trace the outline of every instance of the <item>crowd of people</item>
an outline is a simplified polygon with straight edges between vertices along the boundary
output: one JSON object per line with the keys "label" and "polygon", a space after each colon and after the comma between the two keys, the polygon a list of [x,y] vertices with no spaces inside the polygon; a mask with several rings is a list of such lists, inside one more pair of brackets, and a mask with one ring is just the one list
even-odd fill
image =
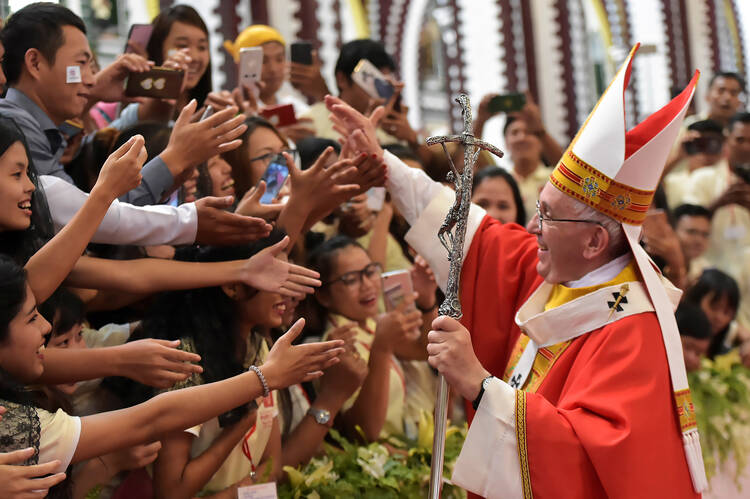
{"label": "crowd of people", "polygon": [[[408,121],[395,62],[378,41],[363,39],[343,44],[335,68],[336,89],[328,88],[315,51],[310,65],[287,61],[287,41],[271,26],[252,25],[224,47],[239,62],[241,48],[262,48],[262,75],[253,88],[242,84],[230,91],[213,88],[208,28],[189,5],[166,8],[154,19],[150,41],[100,68],[88,42],[84,22],[64,6],[38,2],[13,13],[0,30],[3,95],[0,106],[0,497],[148,497],[236,497],[238,487],[285,478],[281,467],[302,465],[318,454],[331,427],[360,441],[416,437],[420,415],[433,412],[437,372],[428,364],[427,339],[443,296],[432,268],[405,240],[410,214],[395,206],[383,187],[389,179],[385,156],[390,154],[441,183],[450,168],[450,160],[424,144],[423,133]],[[701,360],[738,347],[746,366],[750,363],[750,114],[742,110],[746,82],[736,73],[717,73],[710,81],[705,115],[691,115],[667,162],[667,170],[644,224],[643,245],[664,274],[685,293],[676,313],[687,369],[699,369]],[[540,220],[538,196],[564,151],[546,130],[538,107],[528,95],[522,108],[506,115],[503,135],[512,168],[499,167],[482,155],[476,165],[472,201],[503,224],[534,225]],[[128,78],[157,66],[184,71],[178,98],[127,97],[124,90]],[[336,105],[346,105],[371,119],[384,155],[373,154],[360,130],[350,131],[328,115]],[[367,60],[392,82],[396,93],[387,99],[375,99],[351,77],[360,60]],[[292,103],[294,122],[275,126],[263,110]],[[492,115],[490,94],[478,101],[475,130],[478,137]],[[383,272],[405,278],[410,285],[383,290]],[[280,190],[268,172],[281,167],[285,180]],[[462,403],[453,403],[451,419],[462,419]],[[462,153],[451,150],[452,159],[461,164]]]}

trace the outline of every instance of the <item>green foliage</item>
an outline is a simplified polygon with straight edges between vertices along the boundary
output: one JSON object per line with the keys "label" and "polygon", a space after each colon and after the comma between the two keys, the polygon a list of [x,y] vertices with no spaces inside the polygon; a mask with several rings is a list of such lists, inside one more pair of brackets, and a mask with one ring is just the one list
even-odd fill
{"label": "green foliage", "polygon": [[736,462],[737,477],[746,469],[748,454],[750,450],[750,370],[743,366],[736,350],[725,355],[716,357],[713,361],[704,359],[700,370],[687,374],[695,408],[706,472],[709,477],[715,473],[718,467],[731,455]]}
{"label": "green foliage", "polygon": [[[431,446],[432,420],[425,415],[420,422],[421,438],[413,441],[405,441],[392,437],[381,443],[372,443],[368,445],[357,445],[347,440],[334,429],[330,430],[330,435],[339,446],[324,444],[325,455],[311,460],[308,464],[297,469],[285,466],[284,470],[290,479],[279,487],[278,494],[281,499],[327,499],[357,497],[368,499],[395,499],[403,497],[426,497],[428,493],[431,456],[431,448],[426,448],[427,432]],[[464,441],[468,429],[453,426],[448,429],[446,439],[444,477],[449,478]],[[465,491],[446,482],[443,488],[442,497],[448,499],[466,498]]]}

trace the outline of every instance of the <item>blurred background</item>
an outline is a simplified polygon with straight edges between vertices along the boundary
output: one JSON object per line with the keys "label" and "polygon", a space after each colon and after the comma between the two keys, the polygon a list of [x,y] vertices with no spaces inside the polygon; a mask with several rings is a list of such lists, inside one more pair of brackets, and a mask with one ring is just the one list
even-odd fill
{"label": "blurred background", "polygon": [[[164,7],[181,2],[195,7],[211,29],[211,44],[215,87],[232,88],[236,82],[236,67],[222,45],[225,40],[233,40],[244,27],[254,23],[268,24],[279,30],[288,41],[308,40],[318,49],[329,88],[336,88],[332,71],[342,42],[367,37],[382,41],[397,63],[411,123],[433,134],[459,128],[458,109],[451,105],[451,96],[464,90],[477,102],[485,94],[528,90],[539,104],[549,132],[563,144],[570,140],[635,41],[643,44],[636,61],[627,106],[631,125],[667,102],[671,95],[686,84],[695,68],[704,73],[694,104],[698,112],[703,111],[705,90],[712,73],[732,70],[749,77],[747,55],[750,51],[750,0],[189,0],[62,0],[64,4],[83,17],[90,29],[90,40],[103,66],[122,52],[129,26],[133,23],[147,23]],[[3,17],[31,2],[24,0],[0,0]],[[487,123],[484,137],[501,137],[502,116]]]}

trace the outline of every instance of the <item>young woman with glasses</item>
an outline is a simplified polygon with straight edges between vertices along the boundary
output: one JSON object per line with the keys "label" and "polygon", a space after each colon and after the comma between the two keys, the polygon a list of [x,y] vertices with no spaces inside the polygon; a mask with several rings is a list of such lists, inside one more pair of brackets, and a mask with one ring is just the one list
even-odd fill
{"label": "young woman with glasses", "polygon": [[345,236],[337,236],[323,243],[310,253],[309,264],[320,272],[324,284],[314,298],[325,310],[327,325],[326,338],[333,329],[349,323],[355,324],[354,349],[345,354],[360,358],[368,364],[369,372],[360,390],[345,403],[340,414],[343,425],[349,431],[359,426],[368,440],[405,435],[406,395],[410,381],[403,371],[402,359],[417,359],[425,351],[419,332],[423,324],[422,313],[412,306],[413,298],[404,301],[398,310],[379,315],[379,298],[381,294],[381,265],[373,262],[366,251],[353,240]]}
{"label": "young woman with glasses", "polygon": [[287,139],[269,122],[260,116],[251,116],[246,121],[247,129],[241,137],[242,145],[235,150],[225,153],[222,157],[232,166],[232,176],[235,182],[234,188],[236,199],[241,199],[247,191],[256,186],[271,162],[278,159],[284,165],[286,161],[280,154],[287,151],[296,162],[297,156],[296,149],[291,148]]}

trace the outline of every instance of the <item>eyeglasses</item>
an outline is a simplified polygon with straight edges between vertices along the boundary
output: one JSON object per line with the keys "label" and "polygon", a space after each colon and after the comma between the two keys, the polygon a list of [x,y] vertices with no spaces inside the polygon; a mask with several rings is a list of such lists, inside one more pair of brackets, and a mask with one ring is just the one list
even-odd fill
{"label": "eyeglasses", "polygon": [[559,219],[544,217],[541,212],[539,200],[536,203],[536,212],[538,219],[538,225],[539,233],[543,232],[542,231],[544,221],[549,222],[563,222],[586,223],[595,224],[604,227],[603,223],[593,220],[569,219]]}
{"label": "eyeglasses", "polygon": [[345,287],[353,288],[363,283],[364,278],[373,279],[376,275],[379,276],[382,271],[381,264],[374,262],[369,264],[361,270],[348,272],[326,283],[325,285],[331,285],[339,282],[343,283]]}
{"label": "eyeglasses", "polygon": [[275,162],[280,163],[286,165],[286,160],[283,155],[283,153],[287,153],[291,156],[294,161],[296,161],[298,153],[297,149],[286,149],[279,153],[270,152],[263,155],[252,158],[249,160],[251,163],[257,161],[261,161],[263,165],[267,167],[270,163]]}

